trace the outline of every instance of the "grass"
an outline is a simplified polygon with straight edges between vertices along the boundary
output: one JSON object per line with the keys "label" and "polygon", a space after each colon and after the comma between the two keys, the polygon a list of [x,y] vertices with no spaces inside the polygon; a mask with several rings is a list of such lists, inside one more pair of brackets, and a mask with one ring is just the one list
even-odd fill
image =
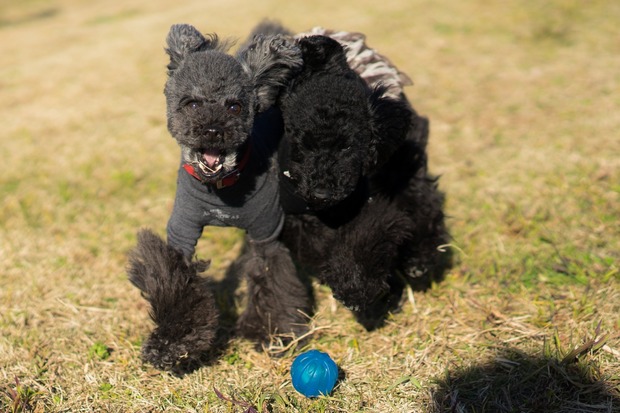
{"label": "grass", "polygon": [[[620,49],[616,30],[620,6],[612,1],[549,0],[544,2],[428,1],[284,2],[188,1],[173,7],[169,2],[130,0],[123,3],[33,0],[0,4],[0,40],[3,62],[0,72],[0,354],[0,412],[155,411],[269,412],[620,412],[620,160]],[[173,199],[178,149],[166,131],[163,86],[165,74],[164,38],[171,23],[188,22],[207,32],[242,38],[260,18],[274,16],[297,31],[316,25],[367,33],[369,43],[391,58],[416,84],[407,91],[416,109],[431,119],[430,168],[441,177],[457,260],[444,281],[425,292],[414,292],[381,330],[366,333],[323,287],[316,285],[317,307],[309,346],[331,353],[344,374],[332,396],[309,400],[294,392],[288,371],[298,347],[275,359],[243,340],[233,340],[216,362],[180,379],[157,371],[139,361],[140,344],[152,327],[145,302],[125,278],[126,255],[140,227],[150,227],[163,234]],[[242,235],[232,229],[208,229],[199,245],[199,256],[212,259],[209,275],[219,278],[238,252]]]}

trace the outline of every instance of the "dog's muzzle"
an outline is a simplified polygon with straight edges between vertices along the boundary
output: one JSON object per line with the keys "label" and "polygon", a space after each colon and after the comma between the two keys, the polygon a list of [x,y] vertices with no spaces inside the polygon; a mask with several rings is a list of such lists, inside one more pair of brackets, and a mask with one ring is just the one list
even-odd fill
{"label": "dog's muzzle", "polygon": [[197,158],[196,162],[188,163],[183,163],[183,168],[192,176],[204,184],[208,185],[212,185],[219,189],[234,185],[239,180],[242,171],[245,167],[250,159],[251,147],[250,140],[245,145],[241,159],[233,169],[226,172],[224,170],[224,155],[220,151],[210,150],[202,150]]}

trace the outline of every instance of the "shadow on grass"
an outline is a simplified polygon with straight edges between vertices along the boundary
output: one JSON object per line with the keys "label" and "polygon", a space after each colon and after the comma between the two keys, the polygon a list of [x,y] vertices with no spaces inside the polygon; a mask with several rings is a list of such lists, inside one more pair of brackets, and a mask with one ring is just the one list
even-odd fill
{"label": "shadow on grass", "polygon": [[549,356],[532,356],[515,349],[505,349],[492,360],[480,365],[447,372],[445,377],[439,380],[432,396],[433,404],[429,410],[434,413],[455,412],[497,413],[512,412],[544,412],[548,413],[593,412],[620,412],[620,397],[609,384],[602,380],[598,367],[594,362],[582,361],[575,359],[568,361]]}

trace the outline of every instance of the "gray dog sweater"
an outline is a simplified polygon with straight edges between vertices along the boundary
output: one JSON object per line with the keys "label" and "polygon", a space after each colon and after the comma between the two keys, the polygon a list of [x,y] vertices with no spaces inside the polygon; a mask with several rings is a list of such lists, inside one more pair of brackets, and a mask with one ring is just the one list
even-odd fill
{"label": "gray dog sweater", "polygon": [[183,160],[178,171],[176,195],[172,214],[167,224],[167,238],[170,245],[180,250],[188,257],[192,257],[197,243],[206,225],[243,228],[252,242],[267,242],[273,240],[278,236],[283,224],[284,216],[279,200],[277,169],[274,153],[283,130],[282,121],[279,111],[273,108],[262,113],[256,117],[250,139],[250,157],[237,182],[231,186],[218,189],[213,185],[203,183],[188,173],[183,167]]}

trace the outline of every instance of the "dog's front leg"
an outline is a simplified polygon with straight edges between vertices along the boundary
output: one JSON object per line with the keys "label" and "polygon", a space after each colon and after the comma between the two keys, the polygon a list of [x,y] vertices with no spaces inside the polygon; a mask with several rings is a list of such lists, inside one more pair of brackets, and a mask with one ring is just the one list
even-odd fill
{"label": "dog's front leg", "polygon": [[192,261],[179,250],[171,246],[150,230],[142,230],[138,235],[138,244],[129,254],[128,276],[131,282],[142,291],[143,295],[150,304],[149,313],[156,326],[142,346],[142,358],[161,370],[171,370],[178,373],[191,369],[193,365],[198,364],[201,357],[211,350],[217,332],[219,315],[215,301],[207,281],[198,274],[207,268],[208,263],[203,261]]}
{"label": "dog's front leg", "polygon": [[248,299],[246,308],[238,321],[238,331],[244,337],[263,342],[268,341],[271,335],[277,335],[285,341],[301,336],[307,329],[307,323],[311,310],[310,295],[308,289],[299,279],[288,249],[276,239],[265,242],[255,242],[250,239],[242,257],[242,269],[247,277],[247,293]]}

